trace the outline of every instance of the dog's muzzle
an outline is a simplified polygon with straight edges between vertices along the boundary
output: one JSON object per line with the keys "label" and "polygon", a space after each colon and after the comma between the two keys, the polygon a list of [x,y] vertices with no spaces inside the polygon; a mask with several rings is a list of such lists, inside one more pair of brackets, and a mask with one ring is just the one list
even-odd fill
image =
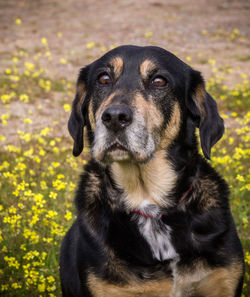
{"label": "dog's muzzle", "polygon": [[94,141],[92,149],[93,156],[96,160],[107,162],[120,161],[124,161],[133,159],[139,162],[145,162],[151,157],[155,149],[155,145],[153,137],[147,130],[147,126],[146,121],[143,116],[138,110],[134,109],[133,110],[128,106],[124,104],[115,104],[107,107],[97,120],[96,125]]}

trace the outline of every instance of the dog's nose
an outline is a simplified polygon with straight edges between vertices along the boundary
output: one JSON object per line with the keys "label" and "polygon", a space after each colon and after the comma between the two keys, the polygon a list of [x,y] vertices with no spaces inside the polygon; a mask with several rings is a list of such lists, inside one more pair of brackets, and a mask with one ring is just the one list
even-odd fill
{"label": "dog's nose", "polygon": [[103,113],[101,118],[104,125],[109,129],[115,132],[119,130],[124,128],[132,123],[132,112],[130,108],[124,105],[115,105],[107,108]]}

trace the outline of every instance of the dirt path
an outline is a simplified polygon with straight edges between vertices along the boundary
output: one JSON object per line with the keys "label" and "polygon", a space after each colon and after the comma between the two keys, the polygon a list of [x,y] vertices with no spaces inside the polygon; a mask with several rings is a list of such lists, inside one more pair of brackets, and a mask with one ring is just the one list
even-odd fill
{"label": "dirt path", "polygon": [[[211,58],[215,60],[217,68],[232,67],[231,79],[232,83],[239,81],[241,71],[249,74],[250,59],[249,54],[250,8],[250,2],[246,0],[233,1],[201,0],[164,0],[124,0],[120,1],[110,0],[97,1],[89,0],[66,0],[62,1],[50,0],[0,0],[0,72],[4,71],[12,62],[13,53],[22,49],[28,50],[30,55],[38,53],[42,47],[41,38],[46,37],[53,61],[46,59],[42,61],[43,65],[48,71],[48,76],[57,79],[64,76],[70,81],[75,80],[80,67],[92,61],[111,47],[123,44],[148,45],[152,44],[163,47],[175,53],[181,58],[203,73],[206,79],[210,78],[211,66],[207,61]],[[57,96],[51,96],[49,105],[48,101],[41,102],[47,112],[41,116],[33,113],[34,121],[32,127],[43,126],[44,120],[52,115],[55,120],[62,117],[64,113],[56,112],[51,112],[51,108],[56,110]],[[9,108],[18,118],[20,113],[19,108],[14,101]],[[7,130],[19,126],[18,121],[14,124],[8,126]],[[62,58],[68,61],[66,65],[59,62]],[[22,20],[20,26],[14,21],[18,18]],[[71,103],[72,97],[65,100]],[[65,118],[60,122],[65,124]],[[88,43],[90,49],[86,48]]]}
{"label": "dirt path", "polygon": [[[48,0],[25,1],[11,0],[0,0],[0,55],[6,58],[15,50],[22,48],[28,48],[35,53],[41,46],[41,38],[46,36],[54,58],[53,68],[57,76],[61,74],[60,63],[54,68],[56,60],[64,56],[70,56],[74,50],[69,65],[70,76],[74,74],[81,65],[85,64],[100,55],[100,49],[96,47],[90,50],[86,50],[86,43],[93,42],[104,45],[108,49],[110,45],[131,44],[142,45],[155,44],[177,53],[183,60],[187,56],[192,57],[192,64],[197,65],[199,69],[206,71],[206,66],[198,62],[203,59],[213,58],[220,64],[238,65],[245,68],[246,64],[239,61],[249,54],[250,2],[246,0],[235,1],[193,0],[166,1],[160,0],[125,0],[121,1],[109,0],[98,1],[88,0],[66,0],[62,1]],[[239,39],[229,40],[234,29],[238,29],[245,41]],[[15,18],[20,18],[23,22],[19,27],[15,24]],[[145,32],[152,32],[153,36],[149,38],[144,37]],[[63,37],[58,40],[57,33],[62,32]],[[226,32],[229,36],[225,36],[219,30]],[[202,34],[202,30],[206,30],[207,34]]]}

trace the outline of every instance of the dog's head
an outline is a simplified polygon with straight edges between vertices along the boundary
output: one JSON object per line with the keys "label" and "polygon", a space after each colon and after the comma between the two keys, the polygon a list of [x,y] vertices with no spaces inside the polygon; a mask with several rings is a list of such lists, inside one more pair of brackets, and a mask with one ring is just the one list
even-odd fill
{"label": "dog's head", "polygon": [[188,128],[194,131],[195,127],[199,127],[201,144],[204,155],[209,159],[211,147],[222,137],[224,129],[223,121],[219,115],[216,103],[206,91],[203,79],[200,73],[194,70],[169,52],[161,48],[153,47],[121,46],[109,52],[91,64],[81,69],[78,79],[76,95],[72,107],[72,111],[68,125],[69,131],[74,140],[73,154],[77,156],[83,151],[83,129],[86,125],[92,149],[93,157],[99,161],[106,162],[133,160],[137,162],[146,162],[151,159],[157,150],[166,148],[178,139],[187,137],[183,131],[187,129],[187,122],[192,128]]}

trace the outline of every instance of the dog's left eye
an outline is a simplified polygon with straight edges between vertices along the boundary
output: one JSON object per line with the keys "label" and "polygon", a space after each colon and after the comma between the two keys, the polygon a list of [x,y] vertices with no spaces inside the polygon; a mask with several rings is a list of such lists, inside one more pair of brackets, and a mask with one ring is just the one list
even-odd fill
{"label": "dog's left eye", "polygon": [[106,84],[111,84],[112,82],[111,78],[107,73],[103,73],[99,75],[98,80],[99,84],[105,85]]}
{"label": "dog's left eye", "polygon": [[157,87],[163,87],[167,85],[167,80],[161,76],[159,76],[155,77],[152,81],[152,84]]}

